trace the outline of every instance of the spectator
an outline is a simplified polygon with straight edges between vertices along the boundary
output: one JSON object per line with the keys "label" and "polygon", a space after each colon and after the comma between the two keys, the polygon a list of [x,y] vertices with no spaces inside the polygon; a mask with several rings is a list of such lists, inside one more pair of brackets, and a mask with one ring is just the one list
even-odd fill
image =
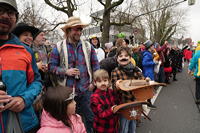
{"label": "spectator", "polygon": [[77,113],[81,115],[85,121],[85,125],[88,133],[92,133],[93,121],[93,113],[90,107],[90,97],[94,88],[94,86],[92,82],[92,73],[98,69],[99,69],[99,64],[95,50],[93,46],[88,42],[81,40],[80,37],[82,33],[83,28],[84,28],[89,25],[82,23],[79,17],[70,17],[67,21],[65,25],[62,29],[64,31],[66,39],[58,43],[56,47],[52,50],[52,52],[50,56],[50,70],[58,76],[63,85],[67,86],[71,88],[75,87],[76,89],[77,97],[75,97],[75,100],[77,104]]}
{"label": "spectator", "polygon": [[16,2],[15,0],[0,0],[0,47],[1,51],[0,56],[1,75],[2,81],[6,87],[5,91],[0,90],[0,103],[4,103],[4,105],[0,107],[0,114],[1,118],[0,131],[2,133],[2,131],[11,128],[6,123],[11,113],[14,112],[18,113],[19,119],[21,122],[22,130],[26,133],[30,133],[35,132],[39,125],[38,120],[32,106],[33,102],[36,97],[40,92],[42,86],[40,80],[40,75],[38,71],[32,49],[21,42],[16,36],[11,33],[12,29],[15,27],[18,17],[18,12]]}
{"label": "spectator", "polygon": [[196,86],[195,95],[196,101],[195,99],[196,104],[200,104],[200,60],[199,62],[200,54],[200,50],[196,50],[194,55],[190,61],[190,64],[188,69],[188,73],[190,74],[194,73],[192,71],[194,71],[195,80],[196,82]]}
{"label": "spectator", "polygon": [[[154,48],[152,41],[148,40],[144,43],[145,49],[144,53],[143,51],[142,65],[143,69],[143,73],[144,77],[148,78],[146,77],[148,77],[152,80],[154,80],[154,67],[156,63],[154,62],[157,62],[153,60],[153,56],[151,52],[152,50],[153,52]],[[147,105],[153,109],[154,109],[157,107],[151,103],[151,99],[148,99],[148,102],[151,104]]]}
{"label": "spectator", "polygon": [[[117,57],[118,67],[113,70],[111,74],[111,78],[114,91],[117,92],[117,97],[121,103],[119,104],[127,103],[135,100],[135,98],[131,92],[127,92],[120,90],[118,84],[120,81],[121,80],[139,79],[143,79],[143,76],[139,69],[131,63],[131,53],[132,55],[130,48],[126,47],[121,47],[117,50],[116,59]],[[119,132],[122,133],[135,133],[136,129],[136,121],[134,120],[127,120],[125,117],[121,116],[120,117],[120,125]]]}
{"label": "spectator", "polygon": [[158,79],[155,81],[162,83],[166,82],[165,81],[165,77],[164,66],[166,60],[164,54],[166,54],[166,50],[168,45],[169,45],[167,41],[165,41],[165,42],[161,47],[159,43],[154,43],[154,46],[156,50],[159,55],[159,59],[161,62],[160,68],[157,77],[158,75]]}
{"label": "spectator", "polygon": [[91,36],[90,38],[90,42],[93,46],[95,49],[97,56],[99,62],[104,59],[106,55],[105,56],[105,52],[104,49],[100,46],[100,42],[98,37],[96,36]]}
{"label": "spectator", "polygon": [[49,58],[46,45],[45,44],[46,40],[45,38],[45,34],[42,30],[38,29],[37,28],[37,32],[34,35],[34,41],[32,46],[32,50],[33,49],[37,64],[39,71],[40,72],[43,83],[43,85],[45,88],[45,89],[50,86],[52,86],[52,85],[49,78],[48,71],[48,63]]}
{"label": "spectator", "polygon": [[35,33],[36,35],[37,30],[38,29],[32,26],[30,26],[24,23],[18,23],[14,30],[11,32],[14,34],[18,37],[21,42],[29,46],[30,47],[33,43],[33,37]]}
{"label": "spectator", "polygon": [[117,128],[118,122],[117,124],[118,119],[116,115],[113,112],[113,110],[117,103],[117,99],[113,91],[110,87],[110,81],[109,77],[108,72],[102,69],[95,71],[94,76],[94,83],[97,88],[93,95],[92,93],[91,100],[91,107],[94,113],[94,121],[93,125],[94,127],[94,131],[98,133],[115,133],[117,132]]}
{"label": "spectator", "polygon": [[39,131],[36,133],[86,133],[86,130],[80,116],[79,115],[75,113],[76,106],[76,102],[74,100],[75,95],[73,91],[67,87],[59,86],[55,86],[57,87],[50,87],[46,92],[43,97],[43,105],[44,107],[41,118],[41,127]]}

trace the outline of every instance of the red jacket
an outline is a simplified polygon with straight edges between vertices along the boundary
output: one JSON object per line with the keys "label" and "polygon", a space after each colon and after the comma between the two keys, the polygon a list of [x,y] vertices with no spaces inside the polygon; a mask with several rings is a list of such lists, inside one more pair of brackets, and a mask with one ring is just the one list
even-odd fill
{"label": "red jacket", "polygon": [[186,59],[190,60],[192,57],[192,51],[188,50],[185,52],[185,59]]}
{"label": "red jacket", "polygon": [[95,117],[94,115],[94,120],[93,127],[96,132],[101,133],[116,133],[117,131],[117,127],[118,119],[116,115],[114,114],[113,113],[111,109],[112,106],[117,104],[116,96],[114,94],[113,90],[109,89],[107,89],[107,91],[102,90],[98,89],[92,94],[91,99],[91,104],[92,112],[93,110]]}

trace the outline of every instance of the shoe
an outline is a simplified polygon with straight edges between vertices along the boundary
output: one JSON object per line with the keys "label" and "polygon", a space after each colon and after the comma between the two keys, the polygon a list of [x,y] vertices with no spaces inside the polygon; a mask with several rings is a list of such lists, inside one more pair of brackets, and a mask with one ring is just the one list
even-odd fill
{"label": "shoe", "polygon": [[166,80],[165,82],[166,84],[170,84],[169,80]]}
{"label": "shoe", "polygon": [[157,109],[157,107],[156,106],[152,104],[150,104],[146,105],[152,109]]}
{"label": "shoe", "polygon": [[196,104],[200,104],[200,99],[199,99],[195,101]]}
{"label": "shoe", "polygon": [[173,80],[174,81],[178,81],[175,77]]}

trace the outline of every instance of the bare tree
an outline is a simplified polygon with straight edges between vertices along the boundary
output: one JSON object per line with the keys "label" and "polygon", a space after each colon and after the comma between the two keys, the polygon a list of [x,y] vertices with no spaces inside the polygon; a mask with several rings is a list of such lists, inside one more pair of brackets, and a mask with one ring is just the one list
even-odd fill
{"label": "bare tree", "polygon": [[48,27],[48,23],[49,23],[46,19],[42,17],[42,14],[41,14],[43,10],[42,10],[43,8],[42,7],[36,8],[36,7],[33,1],[32,0],[28,2],[21,2],[23,3],[19,2],[23,5],[23,9],[22,10],[24,11],[20,11],[19,21],[24,22],[32,26],[34,26],[40,29],[47,29]]}
{"label": "bare tree", "polygon": [[[98,1],[102,6],[103,4],[104,9],[102,21],[101,25],[102,27],[102,42],[103,46],[106,42],[109,42],[109,33],[111,24],[110,19],[111,10],[115,8],[121,4],[122,4],[124,0],[119,0],[114,2],[114,0],[98,0]],[[93,19],[97,19],[99,18],[95,18]]]}
{"label": "bare tree", "polygon": [[77,10],[79,6],[83,5],[85,3],[84,1],[80,1],[82,2],[81,4],[79,0],[79,3],[78,0],[44,0],[46,4],[55,9],[58,11],[60,11],[68,15],[68,17],[74,16],[73,15],[74,11],[75,11]]}
{"label": "bare tree", "polygon": [[[168,40],[172,38],[172,36],[179,32],[183,32],[184,26],[183,21],[184,23],[184,18],[185,14],[183,10],[179,10],[177,7],[177,5],[173,5],[173,3],[175,3],[178,1],[170,0],[163,1],[161,0],[151,0],[153,1],[145,0],[140,0],[141,10],[142,11],[147,13],[146,15],[142,16],[143,20],[143,24],[146,25],[146,30],[149,35],[149,38],[154,41],[158,42],[161,44],[163,44],[165,40]],[[151,12],[152,10],[156,10],[154,9],[161,9],[163,10],[158,10],[155,12]],[[162,8],[162,7],[166,7],[167,8]],[[174,6],[169,6],[172,5]]]}
{"label": "bare tree", "polygon": [[35,27],[46,32],[49,39],[52,41],[60,39],[61,37],[57,31],[54,29],[56,28],[58,24],[63,24],[62,22],[58,23],[57,20],[59,20],[55,17],[54,19],[50,20],[49,19],[44,17],[45,15],[42,13],[47,12],[46,8],[44,8],[44,5],[36,6],[36,5],[33,0],[26,2],[22,0],[19,1],[21,2],[18,2],[20,7],[23,7],[18,9],[20,9],[20,11],[19,22],[23,22],[27,24]]}

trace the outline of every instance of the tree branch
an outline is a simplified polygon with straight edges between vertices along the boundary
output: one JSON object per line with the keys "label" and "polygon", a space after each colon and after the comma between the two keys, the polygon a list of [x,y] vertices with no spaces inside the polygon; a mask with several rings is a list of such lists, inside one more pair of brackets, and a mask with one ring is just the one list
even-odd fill
{"label": "tree branch", "polygon": [[115,7],[123,3],[124,0],[120,0],[115,2],[114,2],[107,8],[105,12],[107,12],[111,10]]}
{"label": "tree branch", "polygon": [[102,0],[99,0],[97,1],[105,7],[105,2],[104,4]]}
{"label": "tree branch", "polygon": [[47,32],[55,30],[60,24],[65,24],[65,22],[61,22],[56,24],[51,24],[55,26],[51,29],[47,30],[44,31],[48,31]]}

